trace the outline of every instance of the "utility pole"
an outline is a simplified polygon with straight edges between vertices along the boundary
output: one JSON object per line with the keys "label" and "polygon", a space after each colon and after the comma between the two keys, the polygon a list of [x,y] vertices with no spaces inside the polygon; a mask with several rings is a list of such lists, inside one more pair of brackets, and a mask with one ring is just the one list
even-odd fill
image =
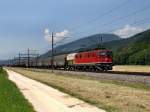
{"label": "utility pole", "polygon": [[27,52],[28,58],[28,67],[30,67],[30,53],[29,55],[30,51],[28,47],[28,54]]}
{"label": "utility pole", "polygon": [[36,58],[36,65],[34,66],[38,67],[38,66],[39,54],[38,54]]}
{"label": "utility pole", "polygon": [[39,53],[36,53],[32,52],[37,50],[32,50],[28,48],[26,53],[20,53],[19,51],[19,56],[17,58],[17,65],[20,66],[24,65],[25,63],[26,67],[31,67],[32,66],[31,61],[36,63],[34,64],[37,65],[37,62],[39,57]]}
{"label": "utility pole", "polygon": [[11,62],[12,62],[12,65],[15,66],[16,66],[16,57],[14,57],[13,62],[11,61],[10,62],[10,66],[11,64]]}
{"label": "utility pole", "polygon": [[51,46],[52,44],[51,48],[52,46],[51,51],[51,59],[50,62],[51,60],[51,64],[52,74],[54,71],[54,46],[55,44],[56,46],[56,42],[54,45],[54,39],[55,35],[54,37],[54,32],[51,33],[53,34],[49,34],[49,30],[46,31],[46,36],[50,36],[51,35],[50,39],[51,38],[52,39],[51,42],[52,40]]}
{"label": "utility pole", "polygon": [[21,64],[20,56],[21,58],[20,53],[19,51],[19,53],[19,67]]}
{"label": "utility pole", "polygon": [[103,49],[103,44],[102,46],[103,42],[101,34],[100,37],[100,49]]}
{"label": "utility pole", "polygon": [[51,62],[52,72],[53,74],[54,64],[54,48],[53,50],[54,44],[54,35],[52,31],[52,55]]}

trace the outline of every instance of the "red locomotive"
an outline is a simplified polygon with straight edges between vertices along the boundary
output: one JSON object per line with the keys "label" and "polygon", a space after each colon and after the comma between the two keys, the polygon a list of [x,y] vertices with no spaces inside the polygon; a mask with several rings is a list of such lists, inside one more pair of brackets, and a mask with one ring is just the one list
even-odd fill
{"label": "red locomotive", "polygon": [[75,59],[75,64],[102,64],[103,63],[104,64],[108,63],[106,64],[111,63],[112,63],[112,52],[108,50],[93,50],[95,51],[84,52],[76,54]]}
{"label": "red locomotive", "polygon": [[112,51],[108,50],[93,50],[91,51],[83,52],[70,54],[66,57],[68,57],[67,59],[68,63],[67,67],[68,65],[69,69],[75,69],[94,70],[94,71],[97,70],[103,70],[107,71],[108,70],[112,70],[113,63],[112,56]]}

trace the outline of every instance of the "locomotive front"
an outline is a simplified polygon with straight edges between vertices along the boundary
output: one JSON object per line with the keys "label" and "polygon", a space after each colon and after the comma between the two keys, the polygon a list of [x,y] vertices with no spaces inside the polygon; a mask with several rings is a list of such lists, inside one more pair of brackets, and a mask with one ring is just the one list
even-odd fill
{"label": "locomotive front", "polygon": [[97,56],[97,57],[99,61],[98,60],[99,63],[95,64],[99,67],[100,67],[105,70],[112,70],[113,62],[113,55],[112,51],[108,50],[98,50],[97,53],[98,51]]}

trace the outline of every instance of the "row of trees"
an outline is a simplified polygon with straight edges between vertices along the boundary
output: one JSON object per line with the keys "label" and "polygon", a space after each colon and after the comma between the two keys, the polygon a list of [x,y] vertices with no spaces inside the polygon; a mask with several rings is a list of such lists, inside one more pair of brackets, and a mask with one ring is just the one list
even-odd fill
{"label": "row of trees", "polygon": [[150,65],[150,37],[143,37],[143,38],[141,37],[140,39],[133,43],[126,46],[126,47],[118,49],[115,53],[114,51],[114,60],[115,64],[124,64],[139,65]]}
{"label": "row of trees", "polygon": [[114,58],[113,56],[114,60],[114,63],[117,64],[123,64],[138,65],[150,65],[150,49],[146,49],[148,50],[144,50],[136,53],[132,55],[126,54],[127,53],[114,54]]}

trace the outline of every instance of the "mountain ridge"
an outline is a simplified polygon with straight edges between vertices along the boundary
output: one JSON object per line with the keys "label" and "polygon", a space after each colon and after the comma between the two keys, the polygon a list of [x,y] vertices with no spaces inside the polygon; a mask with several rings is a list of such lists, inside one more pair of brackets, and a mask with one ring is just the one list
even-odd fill
{"label": "mountain ridge", "polygon": [[[114,34],[97,34],[89,36],[88,36],[74,41],[66,44],[65,45],[61,45],[57,47],[54,49],[55,53],[55,55],[62,53],[69,53],[77,51],[83,47],[83,48],[87,48],[92,45],[95,45],[96,41],[98,43],[100,43],[100,38],[101,36],[103,40],[101,41],[105,42],[109,42],[114,40],[118,40],[122,39],[118,36]],[[51,50],[46,53],[40,56],[43,58],[51,56]]]}

